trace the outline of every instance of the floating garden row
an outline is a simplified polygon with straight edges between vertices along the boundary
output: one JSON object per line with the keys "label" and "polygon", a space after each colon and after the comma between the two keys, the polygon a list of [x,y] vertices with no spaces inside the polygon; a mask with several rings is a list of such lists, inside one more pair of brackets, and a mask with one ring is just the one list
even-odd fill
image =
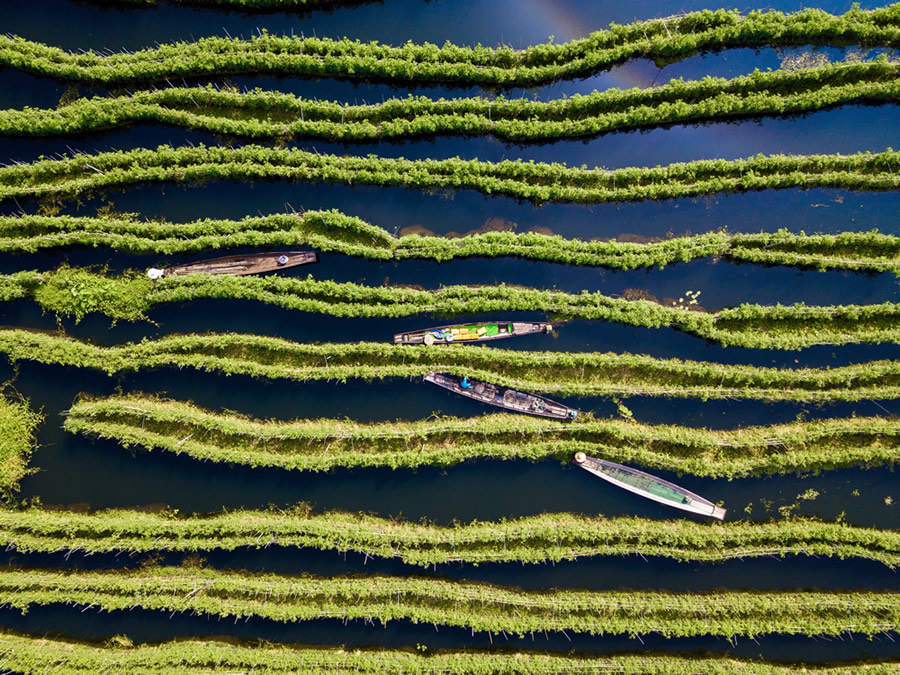
{"label": "floating garden row", "polygon": [[29,473],[28,463],[35,445],[35,431],[44,418],[40,413],[30,409],[27,400],[0,394],[0,498],[7,497],[17,490],[21,479]]}
{"label": "floating garden row", "polygon": [[[421,653],[407,651],[346,649],[272,644],[239,643],[232,638],[227,641],[184,639],[158,644],[134,645],[128,638],[118,637],[104,646],[5,633],[0,633],[0,650],[3,654],[6,668],[20,672],[37,672],[59,675],[107,672],[205,674],[218,670],[229,672],[306,672],[399,673],[430,675],[437,673],[466,673],[474,675],[542,675],[549,673],[592,671],[620,673],[626,675],[694,675],[699,672],[717,675],[790,675],[797,672],[796,666],[785,666],[753,660],[742,660],[725,657],[630,654],[597,657],[528,652],[445,651]],[[830,663],[827,669],[815,670],[826,675],[886,674],[895,671],[897,662]]]}
{"label": "floating garden row", "polygon": [[853,9],[839,17],[814,8],[786,15],[778,11],[752,12],[743,17],[738,11],[704,10],[666,19],[642,21],[594,32],[589,37],[560,44],[550,42],[523,49],[475,47],[409,43],[399,47],[342,39],[277,36],[263,33],[249,40],[209,36],[193,42],[176,42],[142,50],[101,55],[93,51],[75,53],[15,36],[0,36],[0,65],[64,80],[94,84],[117,84],[164,80],[172,78],[245,74],[378,79],[400,82],[517,87],[532,87],[564,78],[580,77],[637,58],[651,59],[661,66],[702,52],[732,48],[786,47],[800,45],[837,45],[856,44],[868,47],[891,47],[900,45],[900,8],[897,4],[872,10]]}
{"label": "floating garden row", "polygon": [[720,431],[678,426],[652,426],[625,419],[594,419],[586,415],[573,422],[560,422],[521,415],[495,414],[463,419],[448,417],[412,422],[399,421],[362,423],[335,419],[298,420],[287,422],[257,420],[232,414],[217,414],[183,402],[138,396],[80,399],[68,410],[64,423],[66,430],[114,440],[124,445],[182,453],[198,460],[321,472],[335,468],[445,466],[480,458],[541,460],[551,458],[569,460],[577,450],[616,461],[709,477],[737,477],[765,473],[800,473],[850,466],[892,464],[900,458],[900,421],[887,418],[842,418]]}
{"label": "floating garden row", "polygon": [[22,272],[0,276],[0,300],[33,298],[46,310],[79,318],[91,312],[103,313],[114,319],[140,320],[154,305],[204,299],[233,299],[254,300],[288,309],[348,318],[401,317],[422,314],[453,316],[515,311],[537,311],[561,318],[601,320],[649,328],[671,327],[723,345],[750,348],[795,349],[824,344],[900,342],[900,305],[892,303],[865,305],[810,306],[804,304],[767,306],[744,304],[714,312],[696,311],[690,306],[667,306],[649,300],[616,298],[585,291],[579,294],[510,286],[448,286],[434,290],[369,285],[294,277],[192,275],[165,277],[154,282],[144,275],[112,278],[76,268],[63,268],[52,273]]}
{"label": "floating garden row", "polygon": [[773,233],[731,234],[723,231],[642,243],[618,241],[585,241],[534,232],[491,231],[472,233],[456,238],[416,234],[394,237],[385,229],[334,210],[327,210],[229,220],[206,219],[184,223],[141,221],[131,214],[88,217],[34,215],[0,216],[0,251],[33,252],[48,248],[78,246],[105,246],[132,253],[176,254],[237,247],[311,246],[317,249],[379,260],[423,259],[441,261],[474,256],[491,257],[516,256],[531,260],[626,269],[664,265],[719,255],[734,261],[841,269],[900,273],[900,238],[875,231],[862,233],[847,232],[831,235],[792,234],[783,229]]}
{"label": "floating garden row", "polygon": [[163,147],[78,155],[62,159],[47,159],[0,168],[0,200],[33,197],[74,197],[99,190],[151,183],[275,179],[428,189],[469,189],[538,202],[592,203],[668,199],[738,191],[786,188],[839,188],[882,191],[900,188],[900,152],[794,156],[776,155],[734,160],[701,160],[652,168],[633,167],[614,170],[575,168],[556,163],[540,163],[507,160],[497,163],[455,158],[440,160],[325,155],[314,152],[249,145],[236,148],[196,146]]}
{"label": "floating garden row", "polygon": [[675,81],[652,89],[609,90],[548,102],[519,99],[491,99],[479,97],[434,100],[427,97],[392,99],[373,105],[345,105],[341,103],[299,99],[291,94],[258,90],[244,94],[208,87],[139,91],[125,96],[78,99],[56,109],[0,110],[0,134],[41,136],[83,133],[122,127],[141,122],[157,122],[224,135],[261,139],[315,138],[336,141],[368,141],[448,134],[489,135],[516,142],[560,140],[661,125],[749,116],[805,113],[850,103],[897,102],[900,98],[899,66],[890,62],[830,64],[806,70],[757,73],[730,80],[708,77],[696,82]]}
{"label": "floating garden row", "polygon": [[683,520],[664,521],[635,518],[586,517],[564,513],[548,514],[498,522],[477,522],[444,526],[390,520],[372,516],[336,513],[312,514],[303,508],[283,511],[239,511],[207,516],[180,516],[121,510],[90,514],[32,509],[23,511],[0,511],[0,544],[21,552],[120,552],[141,553],[157,551],[203,552],[272,546],[358,552],[368,556],[399,559],[408,564],[509,562],[544,563],[594,556],[645,555],[685,561],[712,561],[769,556],[804,555],[872,559],[893,568],[900,565],[900,532],[881,530],[801,519],[756,523],[736,522],[714,525]]}
{"label": "floating garden row", "polygon": [[304,344],[266,336],[234,334],[178,335],[108,348],[46,333],[15,329],[0,329],[0,351],[14,361],[26,360],[44,364],[91,368],[112,374],[164,367],[190,368],[227,375],[241,375],[298,381],[368,379],[421,376],[435,370],[476,378],[524,390],[552,394],[580,396],[659,396],[809,401],[889,400],[900,397],[900,361],[875,361],[834,368],[783,369],[654,358],[649,356],[588,352],[532,352],[468,346],[419,348],[382,343]]}
{"label": "floating garden row", "polygon": [[240,618],[255,617],[284,622],[323,619],[382,621],[401,620],[523,636],[538,631],[569,631],[599,635],[634,635],[658,633],[667,638],[703,635],[749,637],[773,633],[813,636],[835,636],[847,633],[870,635],[896,631],[900,625],[900,598],[894,592],[773,592],[729,591],[694,593],[611,591],[525,591],[488,585],[427,578],[371,576],[355,578],[288,577],[264,574],[171,567],[108,571],[25,569],[0,569],[0,593],[6,606],[26,611],[31,606],[66,605],[89,607],[107,611],[141,609]]}

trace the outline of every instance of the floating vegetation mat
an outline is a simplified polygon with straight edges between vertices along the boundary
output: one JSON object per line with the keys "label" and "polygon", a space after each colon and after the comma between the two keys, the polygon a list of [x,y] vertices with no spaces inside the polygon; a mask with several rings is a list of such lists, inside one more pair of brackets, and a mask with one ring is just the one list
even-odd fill
{"label": "floating vegetation mat", "polygon": [[189,516],[176,513],[158,514],[127,510],[104,511],[91,514],[50,510],[0,511],[0,543],[21,552],[118,552],[143,553],[157,551],[201,552],[275,546],[358,552],[370,556],[399,559],[409,564],[509,562],[542,563],[596,556],[644,555],[687,561],[716,561],[767,556],[802,555],[870,559],[894,568],[900,563],[900,532],[803,519],[781,520],[764,523],[699,523],[686,520],[587,517],[564,513],[548,514],[498,522],[479,522],[442,526],[336,512],[316,514],[300,507],[281,511],[242,510],[206,516]]}
{"label": "floating vegetation mat", "polygon": [[28,272],[0,275],[0,300],[36,299],[44,309],[80,319],[92,312],[102,313],[114,319],[139,320],[155,305],[205,299],[232,299],[253,300],[289,309],[348,318],[400,317],[421,314],[437,314],[446,317],[516,311],[537,311],[562,319],[592,319],[650,328],[672,327],[722,345],[748,348],[795,349],[825,344],[900,342],[900,305],[891,302],[865,305],[809,306],[802,304],[769,306],[745,304],[715,312],[705,312],[688,303],[665,305],[650,300],[617,298],[583,291],[579,294],[514,286],[446,286],[433,290],[386,286],[373,286],[308,278],[269,276],[190,275],[166,277],[153,282],[143,274],[112,278],[76,268],[63,268],[51,273]]}
{"label": "floating vegetation mat", "polygon": [[43,416],[38,412],[31,410],[26,400],[7,395],[0,394],[0,494],[9,496],[18,489],[20,480],[29,473],[28,463],[35,445],[35,431],[43,420]]}
{"label": "floating vegetation mat", "polygon": [[136,396],[99,399],[81,398],[73,404],[64,421],[67,431],[112,439],[127,447],[138,446],[148,450],[159,449],[205,461],[311,471],[372,466],[411,467],[426,465],[445,466],[480,458],[540,460],[550,458],[568,460],[578,451],[620,462],[711,477],[736,477],[762,473],[802,473],[847,466],[894,464],[900,457],[900,421],[890,418],[843,418],[717,431],[679,426],[650,426],[630,420],[581,418],[577,421],[563,422],[503,413],[463,419],[447,417],[411,422],[400,421],[363,423],[336,419],[297,420],[288,422],[257,420],[231,413],[217,414],[183,402]]}
{"label": "floating vegetation mat", "polygon": [[521,636],[537,631],[569,631],[598,635],[634,635],[656,633],[668,638],[704,635],[750,637],[773,633],[812,636],[835,636],[850,632],[866,636],[897,630],[900,617],[898,594],[891,592],[783,592],[729,591],[694,593],[553,590],[549,591],[525,591],[483,584],[426,578],[377,576],[324,578],[307,576],[297,577],[179,567],[107,571],[24,569],[3,568],[0,572],[0,590],[6,606],[25,611],[35,605],[68,605],[109,611],[139,609],[239,618],[256,617],[285,622],[321,619],[378,620],[385,624],[393,620],[469,628],[473,631],[503,632]]}
{"label": "floating vegetation mat", "polygon": [[524,99],[468,97],[436,100],[422,96],[388,100],[382,103],[355,105],[298,98],[294,95],[258,89],[245,93],[210,86],[134,92],[126,96],[80,98],[54,109],[0,110],[0,134],[24,136],[79,134],[149,122],[163,123],[222,135],[261,139],[313,138],[331,141],[373,141],[445,135],[490,134],[507,141],[522,142],[549,141],[594,136],[605,133],[674,124],[726,120],[741,117],[806,113],[845,104],[896,103],[900,98],[899,66],[888,62],[831,63],[809,69],[754,73],[732,79],[707,77],[699,81],[674,80],[668,84],[648,89],[608,90],[546,102]]}
{"label": "floating vegetation mat", "polygon": [[45,159],[0,168],[0,200],[34,197],[71,198],[99,191],[160,182],[198,183],[215,180],[289,179],[297,181],[428,189],[465,189],[537,202],[597,203],[668,199],[753,190],[793,188],[840,188],[852,190],[886,191],[900,188],[900,152],[812,155],[775,155],[733,160],[701,160],[656,167],[633,167],[611,170],[600,168],[573,168],[562,164],[505,160],[499,163],[455,158],[439,160],[327,155],[302,150],[249,145],[234,148],[197,146],[163,147],[78,155],[61,159]]}
{"label": "floating vegetation mat", "polygon": [[[222,37],[206,37],[193,42],[176,42],[136,51],[103,55],[93,51],[75,53],[13,35],[0,36],[0,64],[62,80],[95,84],[121,84],[181,78],[243,74],[326,77],[418,83],[445,83],[528,88],[566,78],[581,77],[636,58],[653,59],[660,67],[706,51],[741,48],[852,44],[870,47],[892,47],[900,44],[900,9],[897,4],[872,10],[854,8],[842,15],[832,15],[815,8],[788,14],[776,11],[741,13],[727,10],[689,12],[677,17],[634,22],[591,33],[588,37],[559,44],[545,43],[523,49],[458,46],[447,42],[443,46],[411,42],[397,48],[372,42],[299,36],[277,36],[264,32],[248,40]],[[261,1],[271,8],[271,0],[218,0],[251,7]]]}
{"label": "floating vegetation mat", "polygon": [[[156,644],[135,645],[128,638],[119,637],[105,646],[0,633],[0,647],[8,668],[24,672],[38,672],[55,674],[112,672],[175,673],[187,675],[221,670],[244,672],[327,672],[432,674],[437,673],[470,673],[474,675],[520,674],[525,675],[593,671],[648,675],[693,675],[699,672],[721,675],[789,675],[797,672],[797,667],[717,656],[689,656],[642,654],[621,654],[614,656],[563,655],[534,652],[491,652],[475,650],[426,652],[313,647],[297,645],[239,643],[235,640],[178,640]],[[857,673],[891,673],[897,668],[897,662],[836,663],[825,667],[816,666],[814,672],[824,675],[851,675]]]}
{"label": "floating vegetation mat", "polygon": [[330,210],[225,220],[206,219],[185,223],[137,220],[136,214],[111,214],[99,218],[37,215],[0,216],[0,251],[33,252],[49,248],[81,246],[104,246],[131,253],[179,254],[243,247],[311,246],[319,250],[379,260],[417,259],[446,261],[458,258],[514,256],[530,260],[625,269],[656,267],[713,256],[740,262],[816,267],[821,270],[834,269],[900,273],[900,237],[874,232],[821,235],[793,234],[784,229],[771,233],[748,234],[717,232],[640,243],[612,240],[606,241],[570,239],[536,232],[488,231],[453,237],[413,234],[396,237],[380,227],[334,210]]}
{"label": "floating vegetation mat", "polygon": [[533,352],[459,345],[427,347],[397,346],[383,343],[305,344],[256,335],[222,334],[173,336],[113,347],[103,347],[65,337],[17,329],[0,329],[0,351],[14,361],[27,360],[45,364],[93,368],[109,374],[172,366],[232,375],[237,374],[302,381],[317,380],[381,379],[391,377],[418,377],[432,371],[442,371],[529,391],[579,396],[658,396],[810,401],[854,401],[868,399],[886,400],[900,397],[900,361],[875,361],[834,368],[781,369],[664,359],[626,354]]}
{"label": "floating vegetation mat", "polygon": [[[300,645],[207,640],[185,639],[158,644],[135,645],[128,638],[120,637],[103,646],[4,633],[0,633],[0,648],[8,668],[20,671],[58,674],[95,673],[104,671],[140,673],[162,672],[188,675],[222,670],[244,672],[327,672],[432,674],[438,672],[489,675],[505,674],[542,675],[549,673],[595,671],[647,675],[693,675],[699,672],[721,675],[789,675],[797,672],[797,667],[716,656],[693,656],[638,654],[622,654],[614,656],[562,655],[534,652],[490,652],[475,650],[426,652],[312,647]],[[814,672],[829,675],[875,674],[894,672],[898,663],[876,662],[833,663],[826,667],[816,666]]]}

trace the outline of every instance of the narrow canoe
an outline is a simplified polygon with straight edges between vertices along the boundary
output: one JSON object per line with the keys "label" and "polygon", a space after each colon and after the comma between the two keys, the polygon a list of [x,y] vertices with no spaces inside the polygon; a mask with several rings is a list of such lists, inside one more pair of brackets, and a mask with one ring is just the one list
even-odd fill
{"label": "narrow canoe", "polygon": [[693,513],[718,519],[723,521],[727,510],[720,507],[702,497],[679,486],[655,476],[611,461],[590,457],[581,451],[575,454],[575,463],[589,472],[628,491],[660,503]]}
{"label": "narrow canoe", "polygon": [[162,276],[179,276],[195,274],[249,275],[274,271],[317,262],[317,256],[316,252],[300,251],[289,251],[235,255],[216,258],[165,268],[161,270],[148,270],[148,276],[155,278]]}
{"label": "narrow canoe", "polygon": [[[463,396],[511,411],[556,419],[571,420],[577,418],[578,411],[543,397],[506,388],[502,388],[492,384],[446,374],[432,372],[424,375],[424,380]],[[465,379],[467,387],[462,386]]]}
{"label": "narrow canoe", "polygon": [[548,322],[505,322],[496,322],[463,324],[435,327],[394,335],[394,344],[448,344],[454,342],[479,342],[540,333],[552,333],[555,324]]}

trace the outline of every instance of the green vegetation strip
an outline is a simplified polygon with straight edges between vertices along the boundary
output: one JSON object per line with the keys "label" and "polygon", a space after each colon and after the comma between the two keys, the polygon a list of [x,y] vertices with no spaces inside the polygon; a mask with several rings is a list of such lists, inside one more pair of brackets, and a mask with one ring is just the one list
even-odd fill
{"label": "green vegetation strip", "polygon": [[885,62],[832,64],[803,70],[756,73],[729,80],[709,77],[693,82],[676,81],[651,89],[609,90],[548,102],[519,99],[456,98],[435,100],[422,96],[363,105],[299,99],[292,94],[259,90],[244,93],[207,87],[139,91],[126,96],[81,98],[55,109],[0,110],[0,134],[43,136],[93,132],[144,122],[164,123],[224,135],[263,139],[314,138],[336,141],[366,141],[446,134],[492,134],[505,140],[523,142],[574,138],[652,126],[748,116],[806,113],[843,104],[900,101],[899,65]]}
{"label": "green vegetation strip", "polygon": [[702,160],[652,168],[595,169],[567,167],[563,164],[503,160],[498,163],[455,158],[440,160],[325,155],[301,150],[248,145],[236,148],[195,146],[174,148],[164,145],[154,149],[137,149],[44,160],[0,168],[0,200],[30,197],[74,197],[99,190],[158,182],[275,179],[428,189],[466,189],[541,202],[599,203],[616,201],[668,199],[737,191],[789,188],[837,188],[884,191],[900,188],[900,152],[796,156],[774,155],[735,160]]}
{"label": "green vegetation strip", "polygon": [[460,345],[445,347],[408,347],[381,343],[303,344],[265,336],[232,334],[180,335],[107,348],[52,334],[15,329],[0,329],[0,351],[14,361],[27,360],[45,364],[92,368],[111,374],[163,367],[191,368],[228,375],[236,374],[301,381],[319,380],[380,379],[391,377],[416,377],[435,370],[481,379],[527,391],[576,396],[662,396],[810,401],[855,401],[869,399],[889,400],[900,397],[900,361],[876,361],[826,369],[781,369],[687,361],[610,353],[532,352]]}
{"label": "green vegetation strip", "polygon": [[755,234],[731,234],[723,231],[642,243],[619,241],[586,241],[535,232],[485,231],[454,238],[417,234],[394,237],[386,229],[334,210],[326,210],[228,220],[206,219],[183,223],[139,220],[136,214],[113,214],[90,217],[32,215],[0,216],[0,251],[33,252],[48,248],[74,246],[105,246],[132,253],[178,254],[237,247],[311,246],[317,249],[379,260],[423,259],[441,261],[474,256],[491,257],[516,256],[531,260],[626,269],[659,266],[711,256],[722,256],[729,260],[768,264],[814,266],[820,269],[872,270],[900,273],[900,238],[875,231],[862,233],[847,232],[831,235],[792,234],[786,230]]}
{"label": "green vegetation strip", "polygon": [[426,465],[447,466],[475,458],[569,460],[577,450],[616,461],[710,477],[739,477],[763,473],[799,473],[850,466],[892,464],[900,458],[900,421],[888,418],[842,418],[720,431],[677,426],[650,426],[630,420],[583,417],[574,422],[562,422],[521,415],[495,414],[463,419],[446,417],[413,422],[400,421],[364,423],[334,419],[304,419],[287,422],[255,420],[232,413],[216,414],[186,403],[141,396],[126,396],[92,400],[83,397],[72,405],[63,424],[68,431],[113,439],[123,445],[165,450],[207,461],[311,471],[374,466],[411,467]]}
{"label": "green vegetation strip", "polygon": [[277,36],[262,32],[250,40],[208,36],[193,42],[177,42],[137,51],[103,55],[90,51],[77,54],[15,36],[0,37],[0,65],[70,81],[97,84],[131,83],[139,81],[163,81],[168,78],[255,74],[374,79],[402,82],[531,87],[564,78],[580,77],[635,58],[654,59],[658,65],[674,62],[701,52],[731,48],[858,44],[869,47],[890,47],[900,45],[900,8],[897,4],[873,10],[854,9],[835,17],[815,8],[790,14],[773,11],[752,12],[743,17],[738,11],[697,11],[675,17],[638,22],[595,32],[584,38],[557,45],[550,42],[520,50],[508,48],[465,47],[447,43],[443,45],[408,43],[399,47],[341,39]]}
{"label": "green vegetation strip", "polygon": [[900,596],[892,592],[738,592],[684,593],[616,591],[524,591],[481,584],[427,578],[371,576],[354,578],[291,577],[261,574],[170,567],[122,571],[1,570],[0,593],[6,606],[26,611],[30,606],[67,604],[110,611],[140,609],[240,618],[257,617],[284,622],[323,619],[382,621],[400,620],[522,635],[544,630],[565,631],[603,635],[658,633],[666,637],[713,636],[754,636],[773,633],[836,636],[846,632],[867,635],[897,631],[900,618]]}
{"label": "green vegetation strip", "polygon": [[29,472],[28,463],[35,445],[35,430],[43,419],[41,414],[30,409],[26,400],[0,394],[0,494],[9,495],[18,489],[20,480]]}
{"label": "green vegetation strip", "polygon": [[434,290],[384,286],[365,286],[349,282],[319,281],[311,277],[186,275],[151,281],[146,275],[110,278],[77,268],[63,268],[51,273],[23,272],[0,276],[0,300],[33,298],[46,310],[79,318],[96,311],[115,319],[140,320],[154,305],[205,299],[233,299],[254,300],[288,309],[348,318],[401,317],[423,314],[453,316],[515,311],[536,311],[562,318],[601,320],[649,328],[671,327],[723,345],[748,348],[795,349],[825,344],[900,342],[900,305],[892,303],[836,306],[777,305],[767,306],[745,304],[715,312],[695,311],[690,304],[670,307],[649,300],[616,298],[584,291],[579,294],[510,286],[447,286]]}
{"label": "green vegetation strip", "polygon": [[356,552],[384,558],[398,558],[408,564],[507,562],[540,563],[594,556],[644,555],[670,558],[682,561],[712,561],[765,556],[809,555],[875,560],[895,569],[900,563],[900,532],[799,519],[756,523],[736,522],[724,524],[697,523],[686,520],[661,521],[637,518],[587,517],[564,513],[544,514],[520,519],[441,526],[384,519],[379,517],[338,513],[313,514],[300,508],[286,511],[241,511],[205,516],[183,516],[120,510],[90,514],[48,510],[0,511],[0,544],[24,552],[82,551],[86,554],[121,551],[140,553],[162,550],[194,552],[275,546]]}
{"label": "green vegetation strip", "polygon": [[[160,672],[181,674],[208,673],[216,671],[317,673],[328,672],[433,674],[438,673],[469,673],[474,675],[567,673],[588,671],[654,675],[694,675],[699,672],[715,675],[788,675],[798,672],[797,667],[752,660],[739,660],[726,657],[640,654],[623,654],[612,656],[566,655],[532,652],[443,651],[422,653],[412,651],[327,648],[288,644],[252,644],[213,640],[185,639],[158,644],[133,645],[129,639],[118,636],[102,646],[6,633],[0,633],[0,653],[6,668],[16,671],[50,673],[56,675],[107,672],[149,673]],[[826,666],[805,666],[803,671],[827,675],[850,675],[861,672],[876,675],[896,672],[897,662],[878,662],[830,663]]]}

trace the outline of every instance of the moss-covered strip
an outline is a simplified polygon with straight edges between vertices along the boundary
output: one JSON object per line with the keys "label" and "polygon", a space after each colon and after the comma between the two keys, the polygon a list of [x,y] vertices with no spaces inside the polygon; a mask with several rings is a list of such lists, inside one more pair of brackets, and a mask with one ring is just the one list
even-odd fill
{"label": "moss-covered strip", "polygon": [[900,342],[900,305],[892,303],[865,305],[809,306],[803,304],[767,306],[744,304],[714,312],[702,311],[689,296],[665,305],[650,300],[617,298],[584,291],[579,294],[514,286],[446,286],[433,290],[386,286],[366,286],[349,282],[320,281],[311,277],[189,275],[168,277],[153,282],[143,274],[121,277],[107,277],[82,269],[65,267],[51,273],[23,272],[0,276],[0,300],[35,299],[46,310],[80,319],[94,311],[115,319],[134,320],[146,318],[146,312],[156,305],[206,299],[254,300],[288,309],[348,318],[404,317],[420,314],[454,316],[516,311],[540,312],[558,319],[586,319],[606,321],[648,328],[671,327],[726,346],[775,349],[795,349],[824,344]]}
{"label": "moss-covered strip", "polygon": [[239,247],[267,247],[309,245],[321,251],[331,251],[378,260],[424,259],[441,261],[474,256],[488,257],[515,256],[526,259],[578,265],[592,265],[623,269],[663,266],[710,256],[722,256],[729,260],[835,269],[900,272],[900,237],[875,231],[821,235],[793,234],[784,229],[770,233],[730,233],[721,231],[641,243],[612,240],[580,240],[533,232],[496,231],[474,232],[458,237],[411,234],[395,237],[383,228],[332,210],[244,218],[240,220],[206,219],[182,223],[139,220],[135,214],[118,214],[99,217],[50,216],[40,215],[0,216],[0,251],[32,252],[48,248],[79,246],[103,246],[132,253],[179,254]]}
{"label": "moss-covered strip", "polygon": [[8,495],[17,490],[21,479],[28,473],[28,463],[35,444],[35,430],[44,418],[40,413],[31,410],[26,400],[0,394],[0,493]]}
{"label": "moss-covered strip", "polygon": [[235,148],[196,146],[171,147],[166,145],[153,149],[138,149],[42,160],[0,168],[0,200],[45,196],[72,197],[96,191],[150,183],[273,179],[429,189],[467,189],[539,202],[595,203],[669,199],[727,192],[791,188],[838,188],[875,191],[893,190],[900,187],[899,152],[795,156],[775,155],[733,160],[701,160],[651,168],[635,167],[612,170],[597,168],[572,168],[562,164],[503,160],[499,163],[455,158],[439,160],[326,155],[302,150],[248,145]]}
{"label": "moss-covered strip", "polygon": [[529,87],[564,78],[580,77],[634,58],[650,58],[662,66],[704,51],[765,46],[830,45],[897,46],[900,42],[900,9],[896,4],[872,10],[853,9],[836,17],[816,8],[789,14],[779,12],[695,11],[680,16],[618,25],[591,33],[588,37],[560,44],[545,43],[520,50],[503,47],[497,48],[407,43],[400,48],[357,40],[273,35],[263,32],[249,40],[209,36],[193,42],[170,43],[136,51],[102,55],[92,51],[75,53],[15,36],[0,37],[0,64],[64,80],[100,84],[164,81],[168,78],[255,74],[378,79],[400,82]]}
{"label": "moss-covered strip", "polygon": [[294,95],[258,89],[245,93],[211,87],[177,88],[135,92],[125,96],[80,98],[54,109],[0,110],[0,135],[37,136],[87,133],[145,122],[163,123],[223,135],[259,139],[313,138],[334,141],[369,141],[449,134],[469,135],[490,134],[509,141],[527,142],[577,138],[618,131],[689,122],[724,120],[738,117],[805,113],[852,103],[894,103],[900,100],[900,65],[884,62],[835,63],[802,70],[761,72],[730,79],[708,77],[698,81],[677,80],[651,89],[608,90],[546,102],[524,99],[468,97],[436,100],[420,96],[362,105],[353,105],[299,98]]}
{"label": "moss-covered strip", "polygon": [[606,353],[532,352],[460,345],[447,348],[407,347],[381,343],[304,344],[271,337],[235,334],[181,335],[108,348],[51,334],[17,329],[0,329],[0,351],[14,361],[27,360],[45,364],[92,368],[111,374],[163,367],[187,367],[210,372],[302,381],[317,380],[381,379],[392,377],[416,377],[435,370],[473,377],[522,390],[576,396],[661,396],[816,401],[886,400],[900,397],[900,361],[876,361],[835,368],[778,369]]}
{"label": "moss-covered strip", "polygon": [[111,611],[138,608],[170,612],[188,612],[223,617],[258,617],[284,622],[323,619],[401,620],[523,635],[542,630],[570,631],[599,635],[659,633],[665,637],[714,636],[754,636],[773,633],[834,636],[849,632],[866,635],[897,631],[900,620],[900,597],[894,592],[777,592],[731,591],[688,593],[613,591],[525,591],[481,584],[427,578],[371,576],[355,578],[288,577],[265,574],[168,567],[110,571],[0,569],[0,593],[8,607],[24,610],[36,605],[74,605]]}
{"label": "moss-covered strip", "polygon": [[498,522],[475,522],[447,527],[354,514],[335,513],[313,514],[303,508],[285,511],[239,511],[203,516],[156,514],[125,510],[86,513],[34,510],[0,512],[0,544],[24,552],[81,551],[87,553],[128,551],[134,553],[159,551],[201,552],[272,546],[348,551],[386,558],[398,558],[408,564],[507,562],[540,563],[596,556],[645,555],[688,561],[712,561],[767,556],[806,555],[876,560],[892,568],[900,566],[900,536],[898,532],[801,519],[764,522],[699,523],[686,520],[665,521],[636,518],[588,517],[564,513],[552,513]]}
{"label": "moss-covered strip", "polygon": [[[7,668],[23,672],[37,672],[63,675],[105,672],[199,674],[221,669],[231,672],[280,672],[303,673],[344,672],[381,674],[388,673],[406,673],[414,675],[431,675],[435,673],[468,673],[474,675],[543,675],[549,672],[559,673],[593,671],[648,675],[694,675],[699,672],[715,675],[789,675],[798,672],[797,666],[752,660],[740,660],[722,656],[689,656],[654,654],[622,654],[613,656],[567,655],[533,652],[443,651],[423,653],[414,651],[310,647],[305,645],[241,643],[235,640],[185,639],[157,644],[133,645],[127,638],[119,637],[104,646],[0,632],[0,649]],[[823,675],[884,674],[896,672],[897,661],[834,663],[826,666],[804,665],[804,671]]]}
{"label": "moss-covered strip", "polygon": [[560,422],[521,415],[495,414],[464,419],[447,417],[414,422],[401,421],[364,423],[334,419],[297,420],[288,422],[257,420],[231,413],[217,414],[186,403],[143,396],[124,396],[101,399],[80,398],[69,410],[63,426],[69,431],[112,439],[124,445],[182,453],[201,460],[264,467],[317,471],[368,466],[413,467],[424,465],[448,465],[479,458],[520,459],[570,459],[576,450],[622,462],[710,477],[735,477],[753,474],[808,472],[845,466],[891,464],[900,458],[900,421],[887,418],[855,418],[821,420],[719,431],[678,426],[651,426],[628,420],[582,418],[574,422]]}

